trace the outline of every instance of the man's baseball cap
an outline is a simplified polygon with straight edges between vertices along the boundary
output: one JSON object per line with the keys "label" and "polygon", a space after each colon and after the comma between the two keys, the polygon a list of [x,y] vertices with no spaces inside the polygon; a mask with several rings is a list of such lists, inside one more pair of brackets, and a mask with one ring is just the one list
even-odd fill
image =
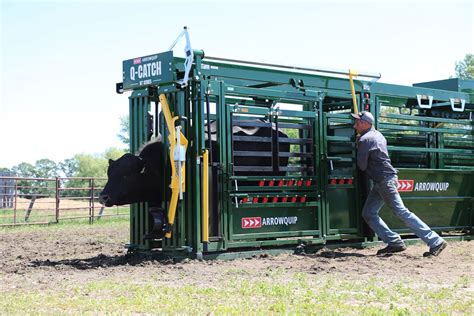
{"label": "man's baseball cap", "polygon": [[351,113],[351,116],[355,118],[355,119],[359,119],[365,121],[370,124],[373,125],[374,123],[374,118],[372,114],[370,112],[366,111],[361,111],[363,112],[357,113],[359,114]]}

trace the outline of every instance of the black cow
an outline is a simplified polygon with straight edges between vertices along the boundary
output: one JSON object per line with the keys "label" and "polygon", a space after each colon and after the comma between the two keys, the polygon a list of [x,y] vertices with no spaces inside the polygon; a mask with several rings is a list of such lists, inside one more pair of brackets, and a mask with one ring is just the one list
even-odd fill
{"label": "black cow", "polygon": [[108,180],[103,190],[100,194],[99,199],[102,204],[108,207],[115,205],[122,205],[146,201],[153,205],[161,205],[161,195],[156,192],[163,192],[162,172],[161,167],[164,153],[163,146],[161,141],[156,141],[148,144],[143,148],[138,156],[127,153],[115,161],[110,158],[107,172]]}
{"label": "black cow", "polygon": [[[264,171],[259,167],[263,167],[273,169],[272,157],[267,155],[272,152],[272,146],[276,146],[276,143],[272,145],[272,141],[268,142],[238,140],[234,140],[233,147],[234,154],[233,159],[233,163],[236,168],[235,175],[238,176],[259,176],[263,177],[270,176],[283,176],[287,173],[283,171]],[[233,137],[236,138],[265,137],[276,141],[275,135],[276,129],[267,127],[253,128],[234,126],[233,129]],[[290,150],[290,143],[279,143],[278,148],[280,152],[288,153]],[[285,167],[288,165],[289,157],[280,157],[277,164],[281,167]],[[278,138],[288,138],[288,136],[280,130],[278,130]],[[258,167],[251,170],[238,170],[240,167]],[[250,154],[247,152],[261,153],[265,152],[266,156],[261,156]],[[217,146],[213,145],[213,150]]]}
{"label": "black cow", "polygon": [[162,179],[163,175],[161,167],[164,153],[165,154],[161,140],[149,143],[143,147],[138,156],[127,153],[115,161],[110,158],[107,172],[108,180],[103,190],[100,194],[99,199],[102,204],[108,207],[115,205],[123,205],[141,202],[148,202],[149,207],[148,210],[153,219],[149,234],[144,236],[144,238],[162,238],[167,230],[168,226],[164,210],[161,208],[162,202],[163,183]]}

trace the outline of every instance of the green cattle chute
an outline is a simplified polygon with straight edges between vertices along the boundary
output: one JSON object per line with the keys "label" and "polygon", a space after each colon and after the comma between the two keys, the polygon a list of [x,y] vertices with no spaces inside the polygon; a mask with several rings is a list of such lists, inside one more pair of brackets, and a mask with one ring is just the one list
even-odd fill
{"label": "green cattle chute", "polygon": [[[359,110],[370,110],[376,118],[375,126],[386,136],[392,162],[399,171],[400,192],[405,204],[435,230],[446,236],[454,232],[468,238],[472,232],[474,205],[474,148],[473,113],[474,109],[473,80],[456,80],[458,89],[448,80],[404,86],[374,82],[380,76],[358,74],[352,70],[354,94],[347,73],[222,59],[205,56],[203,51],[195,51],[188,82],[181,81],[185,76],[185,59],[173,56],[171,51],[123,61],[124,82],[117,91],[131,90],[129,101],[131,152],[135,152],[152,136],[160,136],[168,147],[168,132],[158,96],[163,94],[169,102],[169,109],[189,142],[185,157],[186,180],[183,198],[179,200],[170,239],[143,239],[154,227],[145,203],[131,205],[131,234],[129,250],[139,252],[157,251],[170,256],[212,257],[241,251],[330,244],[365,244],[378,240],[361,219],[361,210],[370,182],[356,168],[355,136],[350,115],[357,103]],[[172,195],[170,188],[171,174],[169,158],[165,152],[162,167],[165,192],[155,192],[163,196],[163,209],[167,210]],[[381,214],[387,223],[407,238],[413,237],[384,207]],[[209,183],[208,218],[203,222],[203,181]],[[208,151],[208,179],[204,181],[203,154]],[[259,161],[257,165],[237,163],[253,157]],[[137,66],[147,64],[145,74]],[[203,223],[208,226],[203,237]]]}

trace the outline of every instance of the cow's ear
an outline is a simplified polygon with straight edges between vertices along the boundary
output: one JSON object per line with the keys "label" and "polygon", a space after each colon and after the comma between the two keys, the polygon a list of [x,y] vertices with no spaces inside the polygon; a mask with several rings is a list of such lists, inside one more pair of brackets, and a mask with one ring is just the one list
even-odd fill
{"label": "cow's ear", "polygon": [[108,160],[109,166],[115,162],[113,159],[110,159]]}

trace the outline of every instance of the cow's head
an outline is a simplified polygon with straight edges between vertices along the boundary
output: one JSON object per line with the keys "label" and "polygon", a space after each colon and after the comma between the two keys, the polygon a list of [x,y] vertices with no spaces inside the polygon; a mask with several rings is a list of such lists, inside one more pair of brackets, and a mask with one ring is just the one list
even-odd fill
{"label": "cow's head", "polygon": [[161,141],[154,140],[144,145],[138,157],[129,153],[124,155],[117,160],[109,160],[109,166],[107,171],[108,181],[100,195],[100,202],[106,206],[121,205],[143,202],[149,202],[151,206],[161,207],[164,182],[163,180],[162,163],[163,147]]}
{"label": "cow's head", "polygon": [[115,161],[111,159],[109,161],[109,166],[107,171],[108,181],[105,186],[99,197],[100,202],[106,206],[121,205],[144,201],[147,191],[146,186],[150,185],[148,177],[143,172],[146,163],[140,157],[127,153]]}

